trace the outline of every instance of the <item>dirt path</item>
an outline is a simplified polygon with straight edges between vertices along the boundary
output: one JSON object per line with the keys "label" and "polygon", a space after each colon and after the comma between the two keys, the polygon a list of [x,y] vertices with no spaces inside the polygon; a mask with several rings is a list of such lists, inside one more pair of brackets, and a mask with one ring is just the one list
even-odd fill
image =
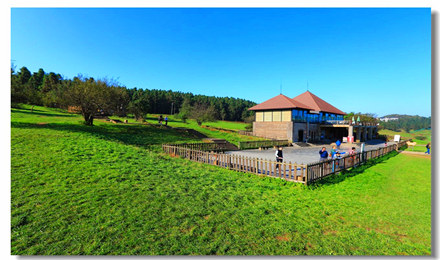
{"label": "dirt path", "polygon": [[431,155],[426,154],[422,152],[406,151],[401,151],[402,154],[406,154],[412,156],[422,158],[427,158],[431,159]]}

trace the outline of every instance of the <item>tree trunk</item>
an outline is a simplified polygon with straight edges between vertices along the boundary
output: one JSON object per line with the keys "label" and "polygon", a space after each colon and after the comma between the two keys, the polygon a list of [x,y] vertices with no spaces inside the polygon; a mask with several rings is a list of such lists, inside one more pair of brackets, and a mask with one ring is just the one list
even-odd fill
{"label": "tree trunk", "polygon": [[83,116],[85,121],[85,124],[91,126],[93,125],[93,120],[94,118],[92,113],[88,112],[83,112]]}

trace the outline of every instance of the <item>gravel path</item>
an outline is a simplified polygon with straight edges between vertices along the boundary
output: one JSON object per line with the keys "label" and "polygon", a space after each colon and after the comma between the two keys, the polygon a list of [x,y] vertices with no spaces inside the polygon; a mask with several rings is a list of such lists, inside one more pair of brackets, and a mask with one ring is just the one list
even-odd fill
{"label": "gravel path", "polygon": [[[328,153],[331,149],[331,145],[314,145],[311,147],[283,147],[283,153],[284,161],[287,162],[306,164],[320,161],[319,160],[319,152],[322,147],[326,147]],[[275,160],[275,149],[269,147],[269,149],[261,151],[257,149],[253,149],[238,151],[230,151],[225,153],[231,154],[235,154],[255,158],[260,158],[268,160]],[[373,150],[386,145],[383,141],[373,140],[366,143],[365,148],[366,151]],[[360,145],[352,144],[354,145],[342,144],[339,151],[348,153],[352,146],[356,147],[356,151],[360,152]],[[390,142],[387,144],[390,145],[394,143]]]}

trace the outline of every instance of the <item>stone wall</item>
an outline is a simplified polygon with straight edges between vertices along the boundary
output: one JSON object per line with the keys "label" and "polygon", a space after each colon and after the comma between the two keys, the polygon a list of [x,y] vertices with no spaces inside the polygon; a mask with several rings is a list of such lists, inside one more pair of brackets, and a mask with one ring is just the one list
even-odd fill
{"label": "stone wall", "polygon": [[288,140],[292,141],[293,126],[293,122],[289,121],[290,122],[253,122],[253,134],[256,136],[280,140]]}

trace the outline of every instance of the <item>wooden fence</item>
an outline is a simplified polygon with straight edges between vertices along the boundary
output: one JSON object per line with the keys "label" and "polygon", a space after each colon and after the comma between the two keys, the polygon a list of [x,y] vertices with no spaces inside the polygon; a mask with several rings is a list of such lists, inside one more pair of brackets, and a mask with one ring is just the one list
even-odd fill
{"label": "wooden fence", "polygon": [[290,142],[287,140],[264,140],[260,141],[253,141],[239,142],[238,145],[238,149],[242,150],[247,149],[265,148],[267,148],[275,146],[285,146],[289,145]]}
{"label": "wooden fence", "polygon": [[162,144],[162,150],[170,155],[187,159],[198,162],[201,162],[237,171],[251,173],[263,176],[281,178],[290,181],[309,184],[330,175],[352,167],[360,165],[371,159],[377,158],[385,155],[406,145],[406,140],[396,144],[356,154],[352,156],[348,155],[338,159],[332,159],[306,165],[288,162],[279,162],[257,158],[253,158],[230,154],[220,153],[216,153],[214,149],[208,149],[217,144],[206,143],[186,144]]}
{"label": "wooden fence", "polygon": [[226,141],[225,143],[191,143],[171,144],[165,144],[165,146],[169,146],[181,148],[185,148],[193,150],[208,151],[213,151],[220,152],[224,151],[228,149]]}
{"label": "wooden fence", "polygon": [[240,130],[239,129],[238,134],[243,135],[249,136],[253,136],[253,131]]}
{"label": "wooden fence", "polygon": [[176,156],[194,161],[201,162],[213,165],[216,165],[223,168],[265,176],[269,177],[282,178],[288,181],[298,182],[307,184],[307,174],[306,165],[299,164],[288,162],[279,163],[275,161],[266,160],[257,158],[253,158],[236,155],[204,151],[164,144],[162,147],[163,151],[173,156]]}
{"label": "wooden fence", "polygon": [[391,145],[386,147],[382,147],[374,150],[366,151],[352,155],[347,155],[339,159],[332,159],[326,160],[322,162],[312,163],[307,165],[307,179],[306,183],[314,182],[332,174],[334,174],[343,170],[363,164],[369,160],[383,156],[406,145],[406,141],[403,141],[396,144]]}

